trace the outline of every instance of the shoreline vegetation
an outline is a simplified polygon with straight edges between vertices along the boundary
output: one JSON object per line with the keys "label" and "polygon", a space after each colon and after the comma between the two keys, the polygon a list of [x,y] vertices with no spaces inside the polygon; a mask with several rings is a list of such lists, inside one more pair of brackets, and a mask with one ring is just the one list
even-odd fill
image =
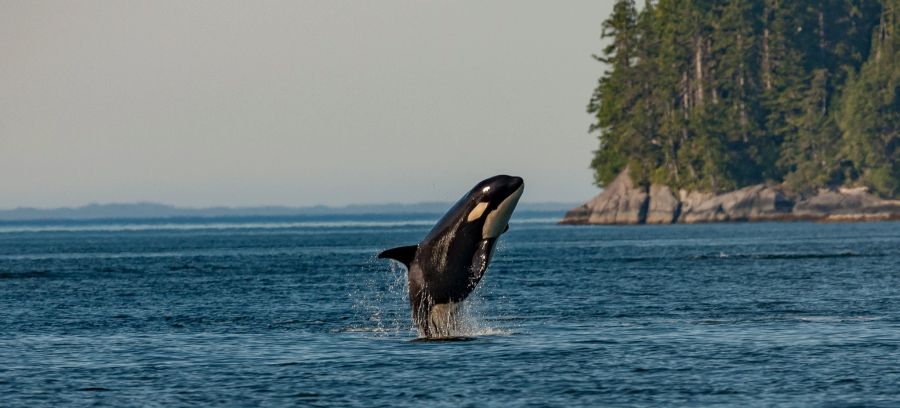
{"label": "shoreline vegetation", "polygon": [[606,190],[588,203],[569,212],[563,223],[642,223],[777,220],[869,220],[898,218],[900,191],[900,0],[841,0],[782,2],[767,0],[692,1],[672,0],[646,1],[639,11],[633,0],[617,0],[611,15],[603,24],[604,49],[595,58],[606,66],[586,110],[596,119],[589,130],[598,133],[599,144],[591,164],[596,185]]}

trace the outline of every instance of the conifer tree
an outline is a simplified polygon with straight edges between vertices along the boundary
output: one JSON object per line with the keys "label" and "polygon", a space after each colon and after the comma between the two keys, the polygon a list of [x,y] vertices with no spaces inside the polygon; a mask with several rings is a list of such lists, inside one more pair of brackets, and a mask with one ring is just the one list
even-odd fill
{"label": "conifer tree", "polygon": [[896,196],[900,191],[900,0],[886,0],[880,18],[880,22],[873,35],[873,43],[869,59],[862,68],[858,76],[850,79],[842,101],[839,122],[843,135],[843,156],[852,166],[851,172],[845,176],[849,181],[862,184],[885,196]]}
{"label": "conifer tree", "polygon": [[631,72],[633,51],[636,43],[636,11],[633,0],[619,0],[615,3],[612,16],[603,23],[602,38],[610,40],[609,44],[604,48],[601,55],[594,55],[595,59],[606,64],[609,68],[600,80],[588,105],[587,111],[595,116],[596,122],[591,126],[590,131],[599,130],[600,145],[591,166],[595,169],[595,181],[598,186],[602,186],[612,181],[615,177],[628,163],[629,158],[637,156],[635,149],[641,142],[637,134],[629,127],[628,114],[633,105],[634,95],[634,84],[637,80]]}

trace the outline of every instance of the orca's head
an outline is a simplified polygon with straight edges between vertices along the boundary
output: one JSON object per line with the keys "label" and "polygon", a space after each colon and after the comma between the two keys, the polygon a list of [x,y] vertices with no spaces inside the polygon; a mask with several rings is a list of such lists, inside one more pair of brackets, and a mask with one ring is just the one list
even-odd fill
{"label": "orca's head", "polygon": [[519,177],[504,175],[498,175],[479,182],[464,198],[462,204],[465,210],[464,221],[469,227],[480,227],[482,239],[496,238],[506,230],[510,218],[524,190],[524,180]]}

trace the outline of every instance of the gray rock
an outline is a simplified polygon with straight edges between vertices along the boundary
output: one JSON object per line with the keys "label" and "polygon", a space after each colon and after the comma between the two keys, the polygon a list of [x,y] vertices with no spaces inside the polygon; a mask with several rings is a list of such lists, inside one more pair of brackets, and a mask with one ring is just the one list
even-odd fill
{"label": "gray rock", "polygon": [[868,193],[866,189],[858,188],[856,189],[841,189],[840,191],[820,190],[817,195],[798,202],[794,209],[794,215],[799,218],[806,219],[819,219],[829,221],[842,221],[890,219],[900,218],[900,200],[886,200]]}
{"label": "gray rock", "polygon": [[701,192],[680,190],[679,195],[682,204],[680,215],[676,222],[683,223],[710,222],[724,220],[724,215],[721,208],[721,204],[714,194]]}
{"label": "gray rock", "polygon": [[793,204],[782,192],[773,188],[761,184],[743,188],[735,191],[719,195],[712,195],[711,193],[681,192],[682,200],[682,211],[677,222],[688,223],[734,221],[759,221],[788,219],[792,217],[791,212]]}
{"label": "gray rock", "polygon": [[681,208],[681,203],[672,193],[669,187],[664,185],[652,184],[649,190],[649,202],[647,214],[645,222],[648,224],[670,224],[675,222],[679,215]]}
{"label": "gray rock", "polygon": [[888,200],[872,195],[864,188],[842,188],[837,191],[821,190],[818,194],[795,203],[781,189],[761,184],[718,195],[694,191],[680,190],[676,199],[669,187],[661,185],[651,185],[649,191],[633,184],[626,169],[605,190],[590,201],[568,212],[561,222],[567,224],[652,224],[754,221],[796,220],[837,221],[864,221],[900,219],[900,200]]}
{"label": "gray rock", "polygon": [[590,216],[591,212],[591,208],[587,207],[590,202],[582,205],[566,212],[563,218],[560,222],[562,224],[588,224],[588,220]]}
{"label": "gray rock", "polygon": [[644,222],[646,218],[648,199],[648,195],[645,190],[634,185],[626,169],[598,195],[590,201],[568,212],[560,223],[567,224],[639,224]]}

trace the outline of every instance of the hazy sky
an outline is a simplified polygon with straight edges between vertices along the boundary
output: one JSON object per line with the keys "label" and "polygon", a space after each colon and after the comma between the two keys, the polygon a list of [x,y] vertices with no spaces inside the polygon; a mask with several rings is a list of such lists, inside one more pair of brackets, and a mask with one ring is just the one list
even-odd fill
{"label": "hazy sky", "polygon": [[601,22],[610,13],[612,0],[590,1],[333,1],[25,1],[0,1],[0,208],[73,206],[89,203],[153,201],[185,206],[303,205],[454,200],[481,179],[501,173],[523,176],[527,183],[523,201],[585,201],[596,192],[588,165],[597,141],[586,132],[592,119],[583,111],[603,67],[590,57],[601,49]]}

